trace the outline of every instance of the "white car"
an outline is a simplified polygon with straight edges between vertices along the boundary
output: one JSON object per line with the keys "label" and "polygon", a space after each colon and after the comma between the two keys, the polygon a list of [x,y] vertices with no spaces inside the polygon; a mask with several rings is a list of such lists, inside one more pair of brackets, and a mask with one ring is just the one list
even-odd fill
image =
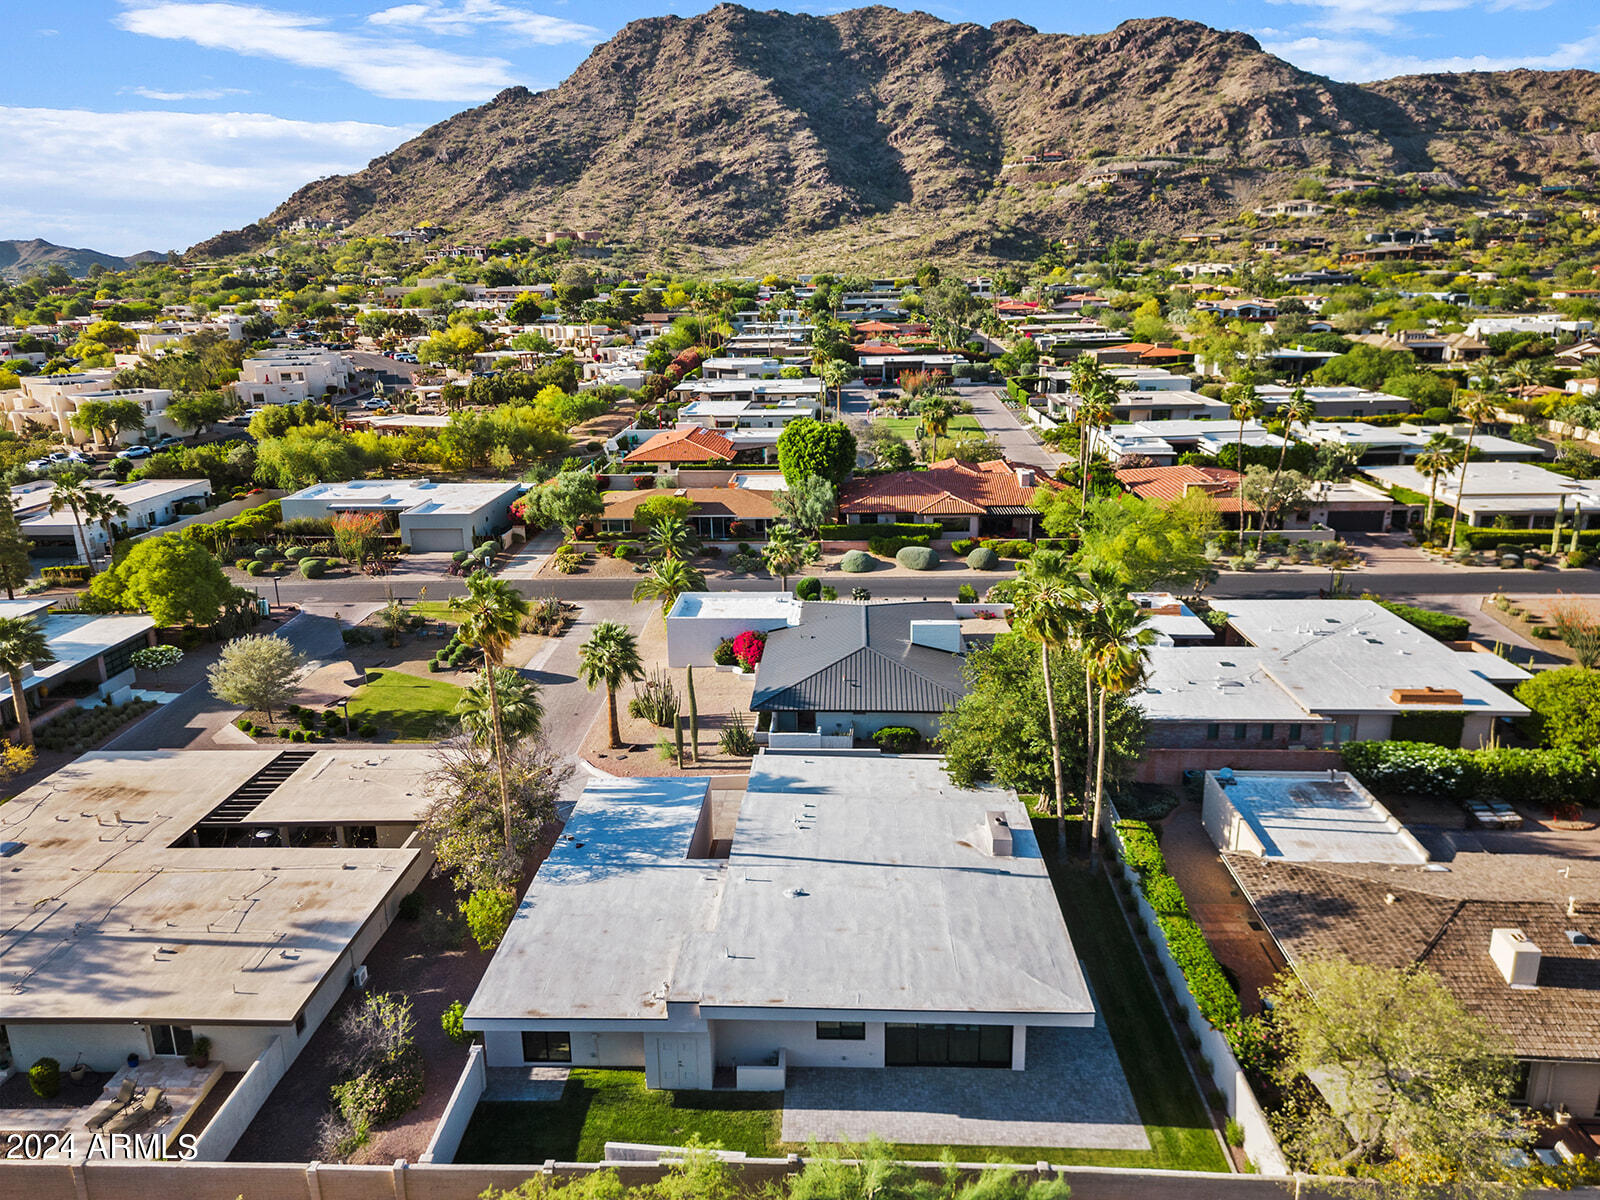
{"label": "white car", "polygon": [[117,453],[115,458],[126,460],[134,460],[149,457],[153,454],[152,448],[146,445],[135,445]]}

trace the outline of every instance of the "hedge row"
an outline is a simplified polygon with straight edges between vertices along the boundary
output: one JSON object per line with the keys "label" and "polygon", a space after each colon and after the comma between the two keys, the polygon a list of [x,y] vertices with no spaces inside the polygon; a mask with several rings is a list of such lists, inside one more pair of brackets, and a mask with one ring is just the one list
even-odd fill
{"label": "hedge row", "polygon": [[944,534],[943,527],[937,523],[865,523],[861,524],[827,524],[819,526],[817,532],[819,538],[826,540],[867,540],[871,538],[938,538]]}
{"label": "hedge row", "polygon": [[[1492,549],[1502,544],[1548,549],[1553,530],[1514,530],[1461,526],[1457,529],[1457,545],[1464,543],[1474,550]],[[1579,532],[1579,544],[1584,547],[1600,548],[1600,529],[1587,529]],[[1569,524],[1563,527],[1558,543],[1558,549],[1564,551],[1570,543],[1572,532]]]}
{"label": "hedge row", "polygon": [[1390,601],[1379,601],[1380,606],[1417,628],[1441,641],[1457,641],[1465,639],[1471,630],[1468,618],[1419,607]]}
{"label": "hedge row", "polygon": [[1600,756],[1573,749],[1528,749],[1505,747],[1465,750],[1421,742],[1375,741],[1349,743],[1341,748],[1346,769],[1369,788],[1393,793],[1432,795],[1461,800],[1475,798],[1535,803],[1552,810],[1560,806],[1591,803],[1600,792]]}
{"label": "hedge row", "polygon": [[1242,1018],[1238,994],[1233,990],[1200,929],[1190,913],[1181,890],[1168,871],[1153,830],[1146,822],[1125,820],[1116,825],[1122,843],[1124,864],[1138,875],[1141,890],[1155,912],[1158,923],[1167,942],[1169,953],[1181,971],[1202,1016],[1217,1029],[1227,1031]]}

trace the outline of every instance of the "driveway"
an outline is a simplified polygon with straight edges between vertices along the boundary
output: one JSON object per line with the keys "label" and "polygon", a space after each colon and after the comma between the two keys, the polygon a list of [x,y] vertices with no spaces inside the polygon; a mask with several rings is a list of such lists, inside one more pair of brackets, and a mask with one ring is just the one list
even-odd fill
{"label": "driveway", "polygon": [[1020,416],[1004,405],[1004,391],[987,387],[960,389],[960,397],[972,403],[974,416],[987,437],[997,443],[1008,461],[1034,467],[1045,475],[1053,475],[1058,468],[1069,461],[1066,456],[1059,454],[1042,444]]}
{"label": "driveway", "polygon": [[1103,1018],[1090,1028],[1031,1028],[1028,1033],[1026,1071],[965,1068],[796,1068],[788,1071],[781,1139],[795,1143],[846,1141],[862,1144],[874,1135],[892,1143],[914,1145],[1032,1146],[1056,1149],[1149,1150],[1150,1144]]}

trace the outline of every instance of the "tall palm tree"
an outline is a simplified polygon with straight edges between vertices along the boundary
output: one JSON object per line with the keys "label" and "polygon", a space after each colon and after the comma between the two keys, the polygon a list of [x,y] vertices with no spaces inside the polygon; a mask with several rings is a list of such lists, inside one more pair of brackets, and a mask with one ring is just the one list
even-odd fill
{"label": "tall palm tree", "polygon": [[1469,421],[1469,432],[1462,452],[1456,500],[1452,515],[1450,534],[1446,548],[1448,552],[1454,552],[1461,509],[1466,497],[1466,478],[1473,441],[1479,425],[1494,420],[1498,412],[1489,390],[1498,386],[1492,374],[1485,376],[1487,390],[1461,404],[1459,413]]}
{"label": "tall palm tree", "polygon": [[643,678],[644,672],[636,636],[625,625],[615,622],[600,622],[589,639],[579,646],[579,676],[590,691],[604,685],[607,694],[610,747],[615,750],[622,747],[615,692],[625,683]]}
{"label": "tall palm tree", "polygon": [[129,511],[125,503],[116,497],[100,492],[92,491],[87,494],[84,511],[85,518],[100,525],[105,535],[108,560],[111,556],[114,539],[114,526],[116,521],[127,517]]}
{"label": "tall palm tree", "polygon": [[[1277,415],[1283,420],[1283,435],[1279,458],[1274,471],[1270,496],[1278,496],[1278,486],[1284,467],[1291,434],[1296,423],[1306,427],[1315,416],[1315,403],[1307,396],[1304,387],[1296,387],[1288,399],[1278,410]],[[1258,551],[1262,548],[1270,514],[1263,512],[1258,543]]]}
{"label": "tall palm tree", "polygon": [[[510,739],[517,740],[528,737],[537,737],[542,727],[545,711],[538,684],[512,668],[502,666],[493,668],[494,684],[502,731]],[[464,730],[476,745],[493,744],[495,705],[491,703],[488,676],[481,672],[478,679],[465,690],[454,711]]]}
{"label": "tall palm tree", "polygon": [[663,557],[654,563],[650,572],[636,584],[632,594],[633,603],[657,599],[661,605],[663,620],[679,596],[686,592],[698,592],[707,590],[705,577],[701,571],[677,557]]}
{"label": "tall palm tree", "polygon": [[762,553],[769,573],[779,576],[781,589],[787,591],[787,578],[805,564],[806,544],[798,530],[786,523],[771,525],[768,531],[768,541]]}
{"label": "tall palm tree", "polygon": [[[1074,646],[1084,663],[1085,733],[1084,769],[1082,793],[1083,800],[1086,806],[1093,791],[1093,767],[1097,737],[1095,716],[1093,656],[1099,643],[1101,615],[1113,605],[1127,602],[1127,582],[1113,567],[1099,566],[1074,579],[1070,586],[1077,609],[1072,628]],[[1087,821],[1084,826],[1084,842],[1090,841],[1090,829]]]}
{"label": "tall palm tree", "polygon": [[1092,442],[1091,431],[1109,427],[1117,394],[1107,380],[1097,385],[1081,398],[1078,407],[1079,441],[1078,456],[1080,467],[1080,528],[1084,523],[1087,500],[1091,490],[1094,455],[1091,446]]}
{"label": "tall palm tree", "polygon": [[836,417],[842,421],[842,388],[852,378],[853,372],[850,364],[841,359],[829,357],[816,364],[817,373],[827,387],[834,391]]}
{"label": "tall palm tree", "polygon": [[1238,423],[1236,465],[1239,477],[1238,488],[1239,528],[1238,548],[1240,555],[1244,553],[1247,522],[1244,503],[1245,465],[1243,455],[1246,422],[1259,418],[1264,408],[1253,384],[1245,383],[1233,385],[1229,390],[1230,413]]}
{"label": "tall palm tree", "polygon": [[41,627],[33,618],[25,617],[0,618],[0,668],[9,678],[13,704],[17,716],[20,742],[27,747],[33,745],[34,738],[23,686],[23,671],[30,666],[37,668],[55,662],[56,658]]}
{"label": "tall palm tree", "polygon": [[1052,759],[1055,811],[1058,829],[1058,848],[1064,852],[1066,844],[1065,809],[1065,784],[1061,748],[1061,733],[1057,717],[1051,652],[1066,645],[1072,637],[1076,610],[1072,594],[1060,583],[1045,576],[1029,573],[1019,577],[1018,586],[1013,596],[1013,628],[1039,643],[1041,665]]}
{"label": "tall palm tree", "polygon": [[1096,746],[1094,803],[1090,829],[1092,856],[1097,855],[1103,820],[1106,748],[1108,743],[1107,702],[1110,695],[1127,695],[1143,680],[1146,668],[1147,647],[1154,639],[1154,632],[1148,628],[1149,613],[1131,601],[1124,599],[1102,608],[1092,626],[1089,660],[1098,692],[1098,737]]}
{"label": "tall palm tree", "polygon": [[462,616],[455,635],[464,644],[476,647],[482,655],[502,804],[506,847],[512,844],[510,792],[505,759],[505,745],[495,671],[502,663],[506,652],[520,631],[523,619],[530,613],[528,602],[507,582],[480,571],[466,577],[467,595],[450,599],[450,610]]}
{"label": "tall palm tree", "polygon": [[1431,481],[1424,523],[1425,537],[1431,537],[1439,478],[1452,472],[1459,463],[1464,445],[1460,440],[1443,433],[1434,433],[1418,454],[1413,464],[1416,470]]}
{"label": "tall palm tree", "polygon": [[54,477],[54,486],[50,500],[49,510],[53,515],[65,508],[71,511],[85,562],[93,575],[93,559],[87,539],[83,516],[89,505],[89,497],[94,493],[86,484],[82,474],[65,472]]}
{"label": "tall palm tree", "polygon": [[699,547],[699,537],[682,517],[670,516],[656,521],[647,532],[646,543],[663,559],[681,559]]}

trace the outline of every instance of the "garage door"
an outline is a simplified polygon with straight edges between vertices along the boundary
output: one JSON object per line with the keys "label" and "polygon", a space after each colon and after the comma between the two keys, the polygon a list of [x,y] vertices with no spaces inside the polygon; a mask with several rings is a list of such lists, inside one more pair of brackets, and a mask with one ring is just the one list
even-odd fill
{"label": "garage door", "polygon": [[1330,512],[1328,518],[1328,525],[1334,530],[1340,532],[1382,532],[1385,513],[1381,511],[1364,511]]}
{"label": "garage door", "polygon": [[437,529],[415,529],[411,531],[409,544],[414,552],[451,552],[467,549],[461,531],[456,529],[439,528]]}

